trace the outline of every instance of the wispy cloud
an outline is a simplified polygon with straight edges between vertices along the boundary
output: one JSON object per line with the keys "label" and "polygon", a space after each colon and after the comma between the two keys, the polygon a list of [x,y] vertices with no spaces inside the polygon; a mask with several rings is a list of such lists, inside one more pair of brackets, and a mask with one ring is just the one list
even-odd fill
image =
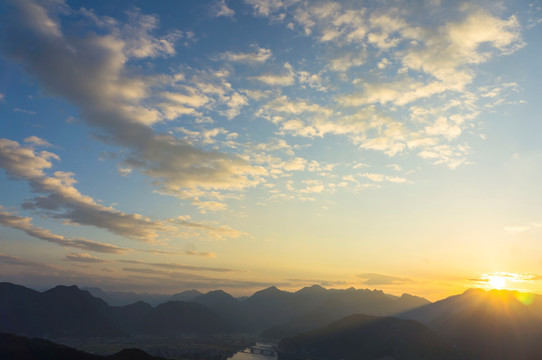
{"label": "wispy cloud", "polygon": [[413,283],[413,280],[406,278],[386,275],[382,274],[374,273],[365,273],[357,275],[356,276],[363,279],[367,279],[362,284],[371,285],[383,285],[402,284]]}
{"label": "wispy cloud", "polygon": [[[124,213],[112,207],[107,207],[98,203],[91,197],[80,193],[75,187],[76,181],[72,172],[55,171],[53,176],[48,176],[45,171],[53,166],[51,159],[61,160],[56,154],[46,151],[37,151],[33,147],[22,145],[15,141],[0,138],[0,166],[13,178],[25,180],[29,183],[34,192],[46,195],[32,198],[23,203],[23,208],[36,211],[43,215],[58,219],[62,219],[74,224],[89,225],[104,229],[118,235],[142,241],[152,242],[161,234],[175,235],[189,234],[219,239],[241,237],[243,233],[225,225],[216,226],[191,221],[189,217],[179,217],[163,220],[154,220],[139,214]],[[11,221],[12,226],[25,224],[24,230],[30,230],[30,218],[21,218],[16,220],[12,216]],[[31,143],[45,144],[44,140],[33,137]],[[82,241],[71,242],[83,246]],[[11,214],[5,214],[5,223]],[[47,237],[51,242],[54,237]],[[33,235],[41,232],[33,231]]]}
{"label": "wispy cloud", "polygon": [[107,260],[99,258],[98,258],[86,253],[70,253],[65,255],[65,260],[70,261],[88,263],[104,263],[109,261]]}
{"label": "wispy cloud", "polygon": [[172,270],[186,270],[193,271],[214,272],[225,273],[236,272],[240,272],[240,270],[233,269],[227,268],[211,267],[201,266],[195,266],[183,264],[173,263],[157,263],[147,262],[135,260],[118,260],[118,262],[123,263],[131,264],[144,265],[161,268],[166,268]]}
{"label": "wispy cloud", "polygon": [[[45,194],[26,201],[23,205],[24,208],[40,211],[54,218],[63,219],[75,224],[90,225],[105,229],[119,235],[145,241],[151,241],[157,237],[157,232],[168,230],[163,222],[155,221],[137,214],[129,214],[99,204],[89,196],[81,194],[74,186],[76,182],[71,172],[56,171],[53,176],[49,176],[43,171],[52,167],[51,159],[61,160],[56,154],[46,151],[37,151],[32,147],[24,146],[14,141],[6,139],[0,139],[0,166],[13,178],[25,180],[29,183],[34,192]],[[42,139],[33,138],[32,143],[44,143]]]}
{"label": "wispy cloud", "polygon": [[0,252],[0,264],[3,264],[17,266],[21,266],[44,270],[57,270],[57,268],[52,266],[23,259],[19,257],[6,254]]}
{"label": "wispy cloud", "polygon": [[128,249],[105,243],[97,242],[81,238],[67,238],[61,235],[55,234],[48,230],[32,224],[32,219],[28,217],[23,217],[6,211],[2,211],[3,208],[0,205],[0,225],[9,227],[20,230],[35,238],[66,247],[76,248],[90,251],[114,254],[120,254],[127,253]]}
{"label": "wispy cloud", "polygon": [[256,45],[251,46],[256,52],[244,53],[236,53],[229,51],[220,54],[219,59],[231,62],[237,62],[251,64],[265,63],[272,55],[271,50],[260,47]]}

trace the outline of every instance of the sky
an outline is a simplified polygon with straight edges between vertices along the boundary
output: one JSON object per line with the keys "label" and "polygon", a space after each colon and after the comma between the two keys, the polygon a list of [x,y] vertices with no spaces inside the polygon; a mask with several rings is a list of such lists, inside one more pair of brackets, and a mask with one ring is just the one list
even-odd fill
{"label": "sky", "polygon": [[436,300],[475,287],[498,286],[542,294],[542,122],[539,105],[542,88],[542,4],[536,1],[304,1],[300,0],[124,1],[2,1],[0,13],[0,279],[43,290],[58,284],[100,287],[104,290],[158,293],[221,289],[244,296],[271,285],[290,291],[314,284],[330,288],[369,288],[399,295],[404,292]]}

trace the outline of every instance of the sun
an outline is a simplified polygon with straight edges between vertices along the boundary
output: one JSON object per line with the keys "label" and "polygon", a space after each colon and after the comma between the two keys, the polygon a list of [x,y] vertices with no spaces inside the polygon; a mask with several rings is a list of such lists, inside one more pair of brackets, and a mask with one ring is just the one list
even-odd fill
{"label": "sun", "polygon": [[506,277],[498,275],[490,275],[492,276],[488,276],[488,284],[490,288],[495,289],[501,290],[506,288],[507,284]]}

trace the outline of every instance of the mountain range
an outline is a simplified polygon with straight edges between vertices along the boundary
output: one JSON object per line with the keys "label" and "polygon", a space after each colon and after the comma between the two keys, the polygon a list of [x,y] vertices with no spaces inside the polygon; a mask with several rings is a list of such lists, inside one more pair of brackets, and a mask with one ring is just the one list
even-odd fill
{"label": "mountain range", "polygon": [[[514,291],[470,289],[461,294],[454,296],[410,310],[392,317],[372,317],[364,315],[353,315],[327,325],[304,332],[282,340],[279,345],[282,360],[317,358],[322,360],[343,359],[417,359],[538,360],[542,358],[542,296]],[[305,318],[307,324],[321,324],[323,315],[315,313]]]}
{"label": "mountain range", "polygon": [[[438,352],[441,359],[505,359],[524,360],[539,359],[542,352],[542,296],[513,291],[470,289],[463,293],[432,303],[425,299],[410,295],[394,296],[375,290],[348,289],[344,290],[327,289],[315,285],[291,293],[272,287],[258,291],[248,298],[240,300],[221,290],[204,293],[194,291],[173,295],[178,300],[168,301],[155,306],[140,301],[124,306],[113,306],[76,286],[60,286],[41,292],[10,283],[0,283],[0,332],[33,337],[58,338],[62,337],[107,338],[134,336],[175,336],[183,334],[251,333],[279,340],[283,358],[306,358],[308,354],[319,354],[320,359],[355,358],[356,353],[392,358],[429,358]],[[331,351],[339,342],[341,350],[340,355]]]}
{"label": "mountain range", "polygon": [[319,286],[308,287],[292,293],[272,287],[259,291],[242,301],[221,290],[204,293],[193,292],[176,294],[172,298],[191,299],[190,301],[168,301],[155,306],[142,302],[121,306],[111,306],[103,300],[76,286],[60,286],[41,292],[10,283],[0,283],[0,331],[29,336],[42,336],[52,338],[65,336],[86,337],[109,337],[135,335],[172,335],[184,333],[194,333],[199,334],[229,332],[245,332],[256,333],[280,325],[284,326],[311,311],[326,313],[326,321],[337,320],[347,315],[358,313],[374,315],[391,315],[400,313],[430,303],[425,299],[406,295],[398,297],[378,291],[350,289],[344,290],[329,290]]}

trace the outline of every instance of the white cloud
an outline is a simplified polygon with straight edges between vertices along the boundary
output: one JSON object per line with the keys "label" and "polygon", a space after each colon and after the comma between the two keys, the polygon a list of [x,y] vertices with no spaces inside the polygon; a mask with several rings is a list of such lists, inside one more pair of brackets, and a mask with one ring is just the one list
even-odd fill
{"label": "white cloud", "polygon": [[25,144],[26,143],[29,143],[34,145],[37,146],[47,147],[51,147],[51,144],[45,140],[36,136],[31,136],[24,139]]}
{"label": "white cloud", "polygon": [[466,15],[465,19],[455,22],[451,22],[439,28],[437,32],[431,35],[427,35],[422,44],[411,48],[402,53],[402,61],[404,65],[413,70],[422,71],[431,75],[435,78],[455,85],[456,90],[462,90],[463,86],[472,80],[472,76],[465,67],[465,65],[483,63],[496,54],[508,54],[523,46],[519,24],[515,17],[504,20],[498,18],[481,9],[477,9]]}
{"label": "white cloud", "polygon": [[228,7],[226,0],[216,0],[214,4],[212,5],[211,9],[213,16],[218,17],[224,16],[227,17],[232,17],[235,15],[235,11]]}
{"label": "white cloud", "polygon": [[329,61],[329,68],[334,71],[344,72],[348,70],[353,67],[361,66],[365,61],[366,55],[363,51],[362,53],[350,53],[334,58]]}
{"label": "white cloud", "polygon": [[377,173],[364,173],[360,175],[371,180],[375,182],[385,182],[400,183],[404,183],[411,182],[407,179],[402,177],[393,176]]}
{"label": "white cloud", "polygon": [[268,73],[252,77],[252,79],[256,80],[270,86],[289,86],[295,84],[295,74],[292,67],[289,63],[285,63],[284,66],[285,71],[281,74]]}
{"label": "white cloud", "polygon": [[252,6],[255,14],[261,16],[267,17],[272,13],[277,11],[283,9],[289,1],[275,0],[245,0],[245,2]]}
{"label": "white cloud", "polygon": [[231,62],[237,62],[251,64],[265,63],[272,55],[271,50],[263,48],[256,46],[251,46],[256,52],[246,53],[236,53],[228,51],[219,55],[219,59]]}
{"label": "white cloud", "polygon": [[305,194],[316,193],[320,193],[324,191],[325,190],[325,186],[320,181],[316,180],[305,180],[304,182],[305,186],[306,187],[300,190],[299,189],[299,193]]}

